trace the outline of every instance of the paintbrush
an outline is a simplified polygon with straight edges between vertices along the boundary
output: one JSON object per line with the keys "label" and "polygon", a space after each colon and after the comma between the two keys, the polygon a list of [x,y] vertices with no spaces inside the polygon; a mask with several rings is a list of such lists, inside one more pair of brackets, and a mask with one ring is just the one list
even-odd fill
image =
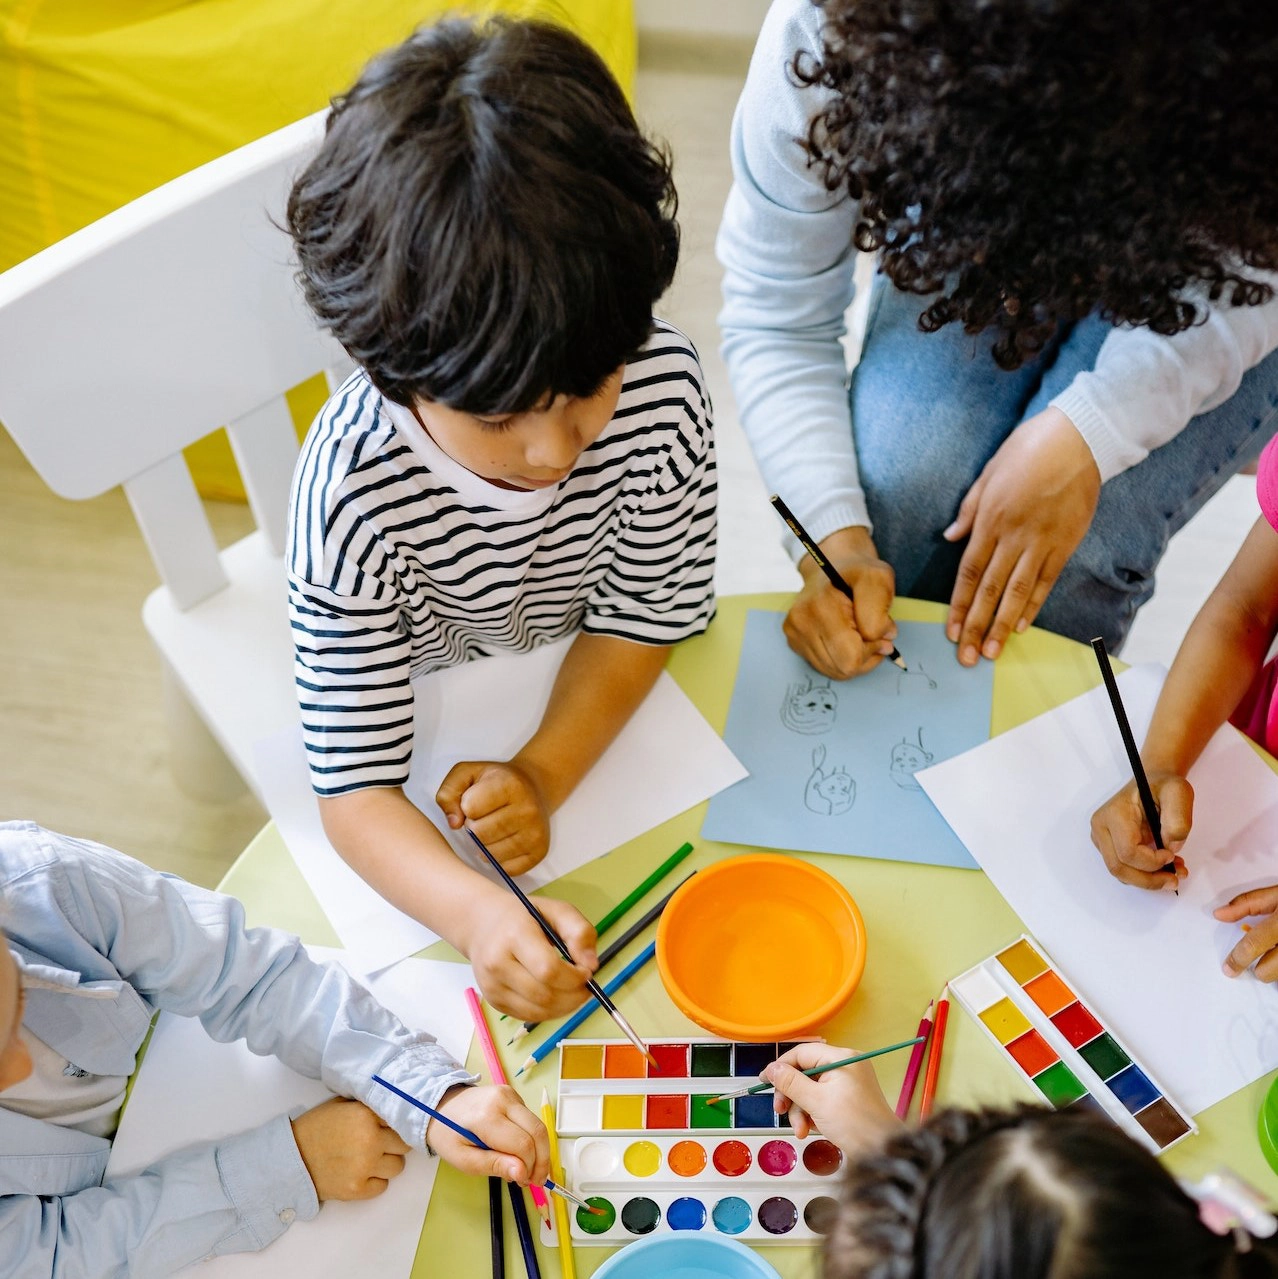
{"label": "paintbrush", "polygon": [[[441,1123],[479,1149],[488,1150],[493,1149],[474,1133],[437,1110],[394,1085],[375,1073],[372,1080],[403,1100]],[[563,1197],[593,1215],[604,1215],[602,1210],[548,1178],[543,1184],[545,1190]]]}
{"label": "paintbrush", "polygon": [[[488,862],[537,923],[548,940],[566,962],[570,964],[574,962],[566,944],[520,887],[469,826],[466,832]],[[587,988],[634,1047],[657,1069],[658,1064],[644,1043],[597,981],[590,977],[585,984]]]}
{"label": "paintbrush", "polygon": [[[800,1072],[809,1077],[815,1077],[832,1070],[867,1060],[917,1044],[924,1040],[926,1036],[916,1036],[907,1040],[811,1068],[806,1069]],[[774,1085],[765,1081],[708,1099],[707,1104],[717,1105],[723,1102],[773,1089]]]}

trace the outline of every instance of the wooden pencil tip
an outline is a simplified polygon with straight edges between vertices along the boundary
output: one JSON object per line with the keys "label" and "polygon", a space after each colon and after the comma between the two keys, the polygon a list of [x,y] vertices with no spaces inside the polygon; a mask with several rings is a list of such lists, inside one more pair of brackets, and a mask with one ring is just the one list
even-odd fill
{"label": "wooden pencil tip", "polygon": [[541,1094],[541,1104],[544,1108],[549,1105],[549,1097],[548,1090],[544,1085]]}

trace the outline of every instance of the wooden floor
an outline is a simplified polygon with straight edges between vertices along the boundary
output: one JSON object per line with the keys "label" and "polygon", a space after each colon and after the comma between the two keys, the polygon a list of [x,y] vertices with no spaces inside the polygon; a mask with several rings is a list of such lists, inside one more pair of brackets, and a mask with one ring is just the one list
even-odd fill
{"label": "wooden floor", "polygon": [[[0,431],[0,784],[0,818],[27,818],[71,834],[96,839],[205,885],[215,884],[266,818],[248,794],[230,804],[204,804],[180,792],[167,770],[158,664],[140,620],[141,604],[157,577],[121,492],[83,503],[66,502],[47,491],[6,434]],[[677,42],[646,41],[641,51],[638,111],[645,125],[670,141],[675,154],[684,248],[678,278],[661,311],[689,333],[701,353],[715,403],[721,480],[719,589],[723,592],[785,589],[795,580],[739,427],[717,347],[718,270],[713,257],[713,238],[729,183],[727,132],[749,48],[719,48],[710,57]],[[1124,657],[1169,659],[1188,621],[1241,540],[1256,511],[1251,486],[1237,479],[1174,543],[1160,575],[1159,594],[1139,620]],[[210,514],[223,544],[243,534],[251,525],[244,507],[211,503]]]}

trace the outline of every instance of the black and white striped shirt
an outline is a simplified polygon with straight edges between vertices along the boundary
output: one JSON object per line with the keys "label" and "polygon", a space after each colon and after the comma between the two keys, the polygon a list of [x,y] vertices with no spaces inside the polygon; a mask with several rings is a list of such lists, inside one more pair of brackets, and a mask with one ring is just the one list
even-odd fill
{"label": "black and white striped shirt", "polygon": [[579,630],[663,646],[703,631],[712,616],[717,490],[710,404],[696,354],[686,336],[658,321],[651,337],[625,370],[618,406],[611,421],[560,485],[533,491],[507,491],[472,474],[439,450],[408,409],[385,400],[357,370],[326,403],[305,441],[294,478],[288,553],[290,611],[305,742],[314,790],[329,796],[372,786],[399,786],[407,780],[413,742],[412,677],[499,650],[523,651]]}

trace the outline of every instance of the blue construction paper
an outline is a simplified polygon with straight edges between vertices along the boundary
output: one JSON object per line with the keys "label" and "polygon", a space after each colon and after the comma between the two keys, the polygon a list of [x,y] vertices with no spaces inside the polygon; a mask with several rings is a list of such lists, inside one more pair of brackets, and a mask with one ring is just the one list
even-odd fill
{"label": "blue construction paper", "polygon": [[865,856],[969,868],[977,865],[915,780],[913,772],[961,753],[989,739],[993,666],[984,660],[973,668],[961,668],[940,624],[900,622],[896,644],[910,668],[906,673],[886,661],[866,675],[841,683],[821,676],[787,646],[780,613],[752,610],[748,615],[724,739],[751,775],[712,797],[701,835],[717,841],[773,848]]}

